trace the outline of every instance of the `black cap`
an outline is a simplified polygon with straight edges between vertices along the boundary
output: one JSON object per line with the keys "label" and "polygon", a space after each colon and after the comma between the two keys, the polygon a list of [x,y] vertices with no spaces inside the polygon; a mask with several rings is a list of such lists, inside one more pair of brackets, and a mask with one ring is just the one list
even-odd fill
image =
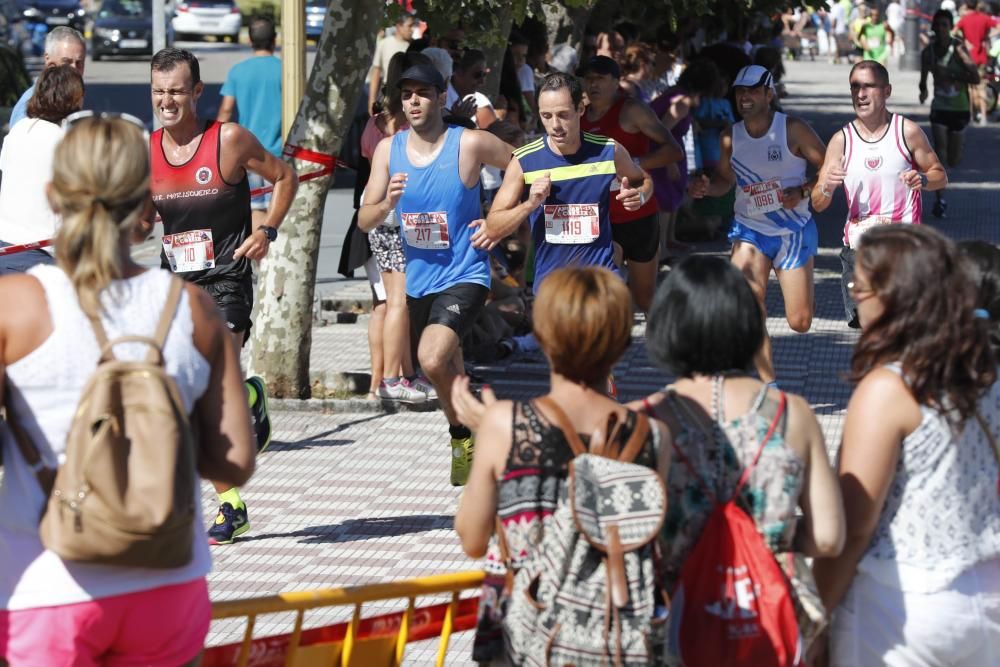
{"label": "black cap", "polygon": [[615,78],[621,78],[621,71],[618,63],[612,58],[605,56],[598,55],[590,58],[587,62],[584,68],[584,74],[592,72],[603,75],[609,75]]}
{"label": "black cap", "polygon": [[445,81],[439,71],[432,64],[416,64],[404,71],[397,83],[397,88],[401,88],[404,82],[408,80],[418,82],[435,86],[439,91],[444,92],[447,88]]}

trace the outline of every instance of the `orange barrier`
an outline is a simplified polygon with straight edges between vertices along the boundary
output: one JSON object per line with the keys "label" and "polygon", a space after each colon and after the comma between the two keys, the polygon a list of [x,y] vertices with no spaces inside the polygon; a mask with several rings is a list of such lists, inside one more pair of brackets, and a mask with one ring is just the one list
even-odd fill
{"label": "orange barrier", "polygon": [[[444,665],[451,634],[475,628],[479,597],[460,599],[460,592],[480,587],[484,575],[480,570],[364,586],[283,593],[277,595],[213,603],[212,619],[247,617],[247,625],[242,642],[205,649],[201,667],[315,667],[320,665],[343,667],[388,667],[402,664],[406,643],[440,636],[436,666]],[[302,631],[304,611],[322,607],[354,605],[353,615],[350,622]],[[263,638],[252,638],[257,615],[296,611],[294,628],[291,633]],[[375,600],[407,599],[406,611],[366,618],[361,617],[361,605]],[[417,597],[451,592],[451,602],[416,608]]]}

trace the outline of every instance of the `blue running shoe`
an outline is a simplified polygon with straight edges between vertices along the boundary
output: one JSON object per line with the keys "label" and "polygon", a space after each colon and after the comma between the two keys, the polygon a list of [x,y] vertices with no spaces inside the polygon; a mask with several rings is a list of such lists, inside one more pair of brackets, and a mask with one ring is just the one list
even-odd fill
{"label": "blue running shoe", "polygon": [[215,521],[208,531],[209,545],[225,545],[232,544],[237,537],[247,532],[250,528],[246,506],[234,508],[232,504],[225,502],[220,505]]}

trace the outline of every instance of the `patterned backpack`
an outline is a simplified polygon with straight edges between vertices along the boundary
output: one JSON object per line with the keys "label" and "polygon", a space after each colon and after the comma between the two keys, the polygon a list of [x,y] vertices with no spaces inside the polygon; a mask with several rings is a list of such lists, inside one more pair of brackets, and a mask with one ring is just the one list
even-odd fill
{"label": "patterned backpack", "polygon": [[752,665],[762,667],[801,665],[803,646],[791,593],[791,584],[758,531],[754,519],[735,502],[778,425],[786,406],[786,395],[782,392],[776,414],[751,463],[744,470],[731,497],[720,500],[710,490],[684,453],[673,443],[677,457],[701,483],[706,494],[714,500],[715,506],[695,546],[685,559],[671,602],[669,639],[671,652],[679,655],[682,664],[691,667]]}
{"label": "patterned backpack", "polygon": [[534,666],[643,665],[653,664],[654,649],[663,644],[652,637],[664,622],[654,625],[658,586],[654,565],[655,541],[666,515],[666,489],[656,470],[633,463],[651,432],[647,416],[638,413],[635,430],[619,452],[616,443],[619,425],[612,414],[603,444],[595,440],[594,451],[588,453],[565,413],[548,397],[537,401],[558,424],[575,456],[570,463],[566,497],[561,498],[538,547],[515,575],[511,575],[510,554],[499,518],[496,525],[501,554],[508,566],[509,605],[504,621],[505,639],[513,664]]}

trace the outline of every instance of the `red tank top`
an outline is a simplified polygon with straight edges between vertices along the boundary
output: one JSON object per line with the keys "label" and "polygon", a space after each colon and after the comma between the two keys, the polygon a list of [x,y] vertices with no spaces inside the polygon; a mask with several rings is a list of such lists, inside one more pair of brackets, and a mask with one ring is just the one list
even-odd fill
{"label": "red tank top", "polygon": [[[613,138],[625,148],[633,159],[645,155],[650,152],[652,141],[644,134],[623,131],[620,124],[620,113],[627,99],[630,99],[619,93],[619,98],[605,114],[595,121],[589,120],[586,114],[581,118],[581,128],[585,131]],[[635,211],[627,211],[617,197],[620,182],[616,180],[612,183],[611,212],[610,216],[612,224],[627,222],[652,215],[657,213],[658,207],[655,197],[651,196],[645,204]]]}
{"label": "red tank top", "polygon": [[161,266],[170,269],[186,280],[194,282],[209,282],[220,279],[242,280],[249,277],[252,268],[246,257],[233,261],[233,254],[251,232],[250,191],[246,173],[237,184],[229,184],[222,178],[220,154],[222,124],[209,119],[194,155],[182,166],[169,163],[162,148],[163,130],[158,130],[150,136],[151,182],[150,187],[154,205],[162,220],[164,236]]}

